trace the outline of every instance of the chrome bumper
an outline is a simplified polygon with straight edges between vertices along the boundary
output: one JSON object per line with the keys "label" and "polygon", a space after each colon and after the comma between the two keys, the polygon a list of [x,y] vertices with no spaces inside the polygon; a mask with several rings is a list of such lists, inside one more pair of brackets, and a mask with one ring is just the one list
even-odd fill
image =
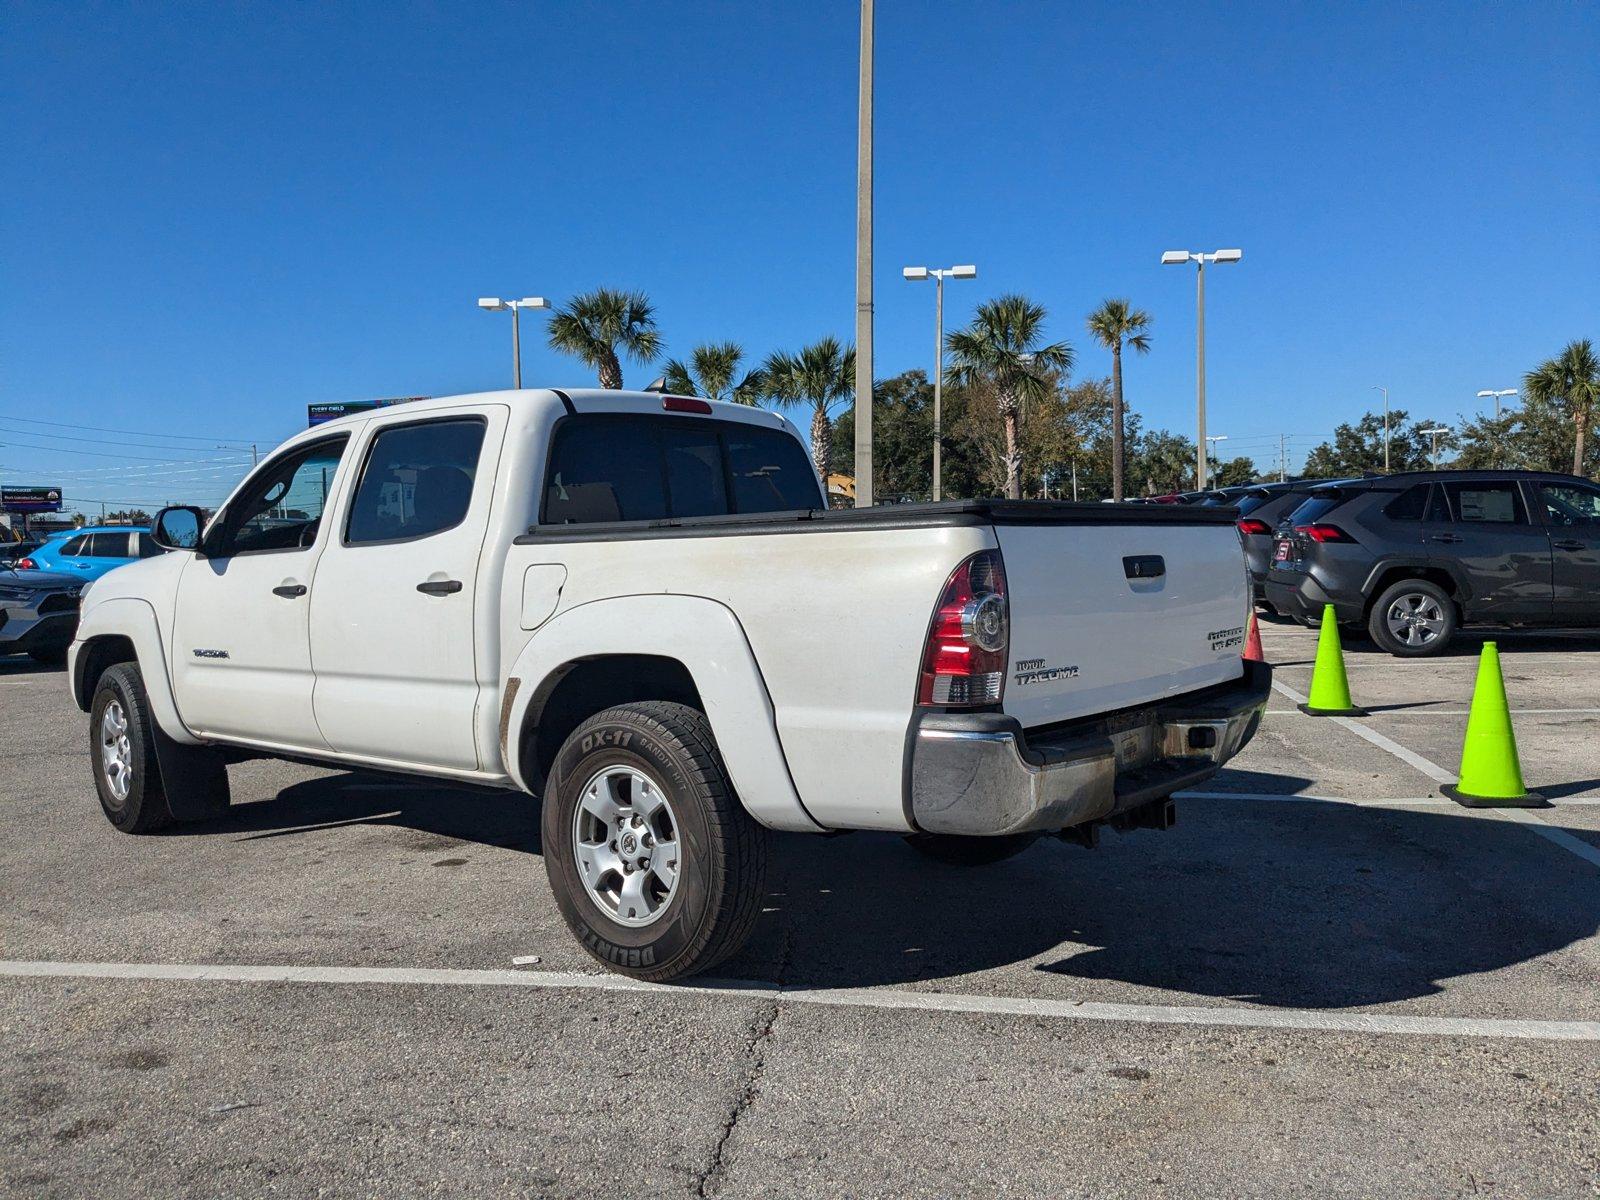
{"label": "chrome bumper", "polygon": [[1055,831],[1116,815],[1204,781],[1248,743],[1258,727],[1270,689],[1271,669],[1267,664],[1247,661],[1242,679],[1163,702],[1029,736],[1015,719],[999,714],[923,714],[911,729],[908,813],[915,827],[926,832],[975,836],[994,836],[1033,831]]}

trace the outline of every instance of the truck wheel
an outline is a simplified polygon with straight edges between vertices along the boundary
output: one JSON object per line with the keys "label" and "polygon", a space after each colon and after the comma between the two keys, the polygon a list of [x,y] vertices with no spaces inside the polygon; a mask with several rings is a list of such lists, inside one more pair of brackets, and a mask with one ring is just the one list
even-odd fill
{"label": "truck wheel", "polygon": [[990,837],[919,833],[906,836],[906,842],[925,856],[943,863],[959,866],[980,866],[994,864],[1015,856],[1030,847],[1040,837],[1036,832]]}
{"label": "truck wheel", "polygon": [[141,834],[157,831],[172,822],[157,766],[153,729],[140,670],[136,663],[120,663],[108,669],[99,679],[90,709],[90,747],[96,787],[105,816],[122,832]]}
{"label": "truck wheel", "polygon": [[1439,586],[1425,580],[1405,580],[1392,585],[1381,594],[1369,613],[1367,630],[1375,643],[1394,656],[1419,657],[1440,653],[1450,642],[1457,628],[1455,604]]}
{"label": "truck wheel", "polygon": [[690,707],[669,702],[642,702],[608,709],[588,719],[567,738],[556,758],[544,800],[541,828],[546,869],[562,916],[587,951],[612,969],[641,979],[664,981],[704,971],[737,951],[748,938],[759,910],[767,863],[767,831],[750,817],[734,794],[705,715]]}

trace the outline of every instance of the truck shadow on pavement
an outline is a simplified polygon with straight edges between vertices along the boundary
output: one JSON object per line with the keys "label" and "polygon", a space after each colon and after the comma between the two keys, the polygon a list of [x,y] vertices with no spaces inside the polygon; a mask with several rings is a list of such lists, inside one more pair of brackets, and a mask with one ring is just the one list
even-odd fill
{"label": "truck shadow on pavement", "polygon": [[[1179,799],[1177,826],[1165,832],[1106,833],[1094,851],[1046,838],[1013,859],[987,867],[955,868],[926,859],[896,835],[866,833],[834,838],[776,836],[763,913],[748,947],[714,972],[719,976],[810,988],[932,982],[1020,965],[1063,981],[1039,994],[1150,1003],[1200,998],[1312,1009],[1386,1004],[1438,993],[1449,979],[1505,969],[1558,951],[1600,930],[1600,882],[1592,867],[1511,822],[1442,807],[1404,810],[1309,800]],[[538,805],[519,795],[365,774],[339,774],[295,784],[266,799],[235,806],[229,819],[183,830],[253,841],[348,825],[387,826],[447,842],[469,842],[540,854]],[[1294,794],[1311,785],[1304,778],[1231,770],[1215,785],[1231,793]]]}

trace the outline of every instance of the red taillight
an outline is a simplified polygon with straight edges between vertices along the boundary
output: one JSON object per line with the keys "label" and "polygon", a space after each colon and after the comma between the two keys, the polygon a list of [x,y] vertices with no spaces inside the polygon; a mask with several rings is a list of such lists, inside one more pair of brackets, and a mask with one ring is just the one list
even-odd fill
{"label": "red taillight", "polygon": [[663,410],[670,412],[687,412],[708,415],[713,412],[711,405],[703,399],[672,396],[665,396],[662,402]]}
{"label": "red taillight", "polygon": [[998,704],[1002,698],[1009,643],[1009,615],[1003,566],[999,551],[983,551],[968,558],[958,566],[947,581],[931,623],[924,654],[918,694],[919,704],[956,708]]}
{"label": "red taillight", "polygon": [[1320,543],[1354,543],[1355,539],[1348,534],[1341,528],[1335,525],[1322,523],[1314,523],[1307,525],[1294,526],[1294,532],[1303,534]]}
{"label": "red taillight", "polygon": [[1245,535],[1254,535],[1271,536],[1272,528],[1264,521],[1254,518],[1243,518],[1237,522],[1238,530]]}
{"label": "red taillight", "polygon": [[38,564],[28,556],[15,563],[15,569],[24,570],[30,570],[39,569]]}

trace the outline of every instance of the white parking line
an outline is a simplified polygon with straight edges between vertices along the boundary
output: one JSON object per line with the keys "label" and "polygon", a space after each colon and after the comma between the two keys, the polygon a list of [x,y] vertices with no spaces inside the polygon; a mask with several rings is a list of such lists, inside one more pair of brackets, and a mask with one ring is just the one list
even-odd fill
{"label": "white parking line", "polygon": [[[1422,717],[1463,717],[1469,715],[1468,710],[1440,709],[1419,706],[1400,708],[1386,708],[1373,711],[1372,716],[1397,717],[1417,716]],[[1553,708],[1549,709],[1510,709],[1511,715],[1591,715],[1600,714],[1600,708]],[[1267,709],[1265,715],[1298,715],[1298,709],[1280,710]]]}
{"label": "white parking line", "polygon": [[[1416,806],[1459,807],[1455,801],[1440,796],[1385,798],[1357,798],[1295,793],[1265,793],[1184,791],[1175,794],[1176,798],[1185,799],[1233,801],[1296,801],[1341,804],[1361,807]],[[1585,795],[1552,799],[1548,802],[1557,807],[1576,806],[1600,806],[1600,795]]]}
{"label": "white parking line", "polygon": [[1335,1013],[1318,1010],[1168,1005],[1147,1005],[861,988],[816,989],[781,988],[755,981],[705,980],[689,985],[650,984],[615,975],[494,970],[266,965],[167,964],[0,961],[0,976],[115,980],[415,986],[497,987],[647,993],[665,996],[757,997],[786,1003],[822,1006],[1170,1025],[1217,1026],[1339,1032],[1600,1042],[1600,1021],[1534,1020]]}
{"label": "white parking line", "polygon": [[[1525,809],[1496,808],[1476,809],[1462,807],[1462,813],[1488,816],[1516,823],[1595,866],[1600,868],[1600,850],[1561,829],[1551,827],[1533,812]],[[1440,784],[1456,783],[1458,777],[1422,756],[1349,717],[1333,716],[1314,719],[1334,721],[1411,766]],[[1296,703],[1306,703],[1308,698],[1274,679],[1272,687]]]}

